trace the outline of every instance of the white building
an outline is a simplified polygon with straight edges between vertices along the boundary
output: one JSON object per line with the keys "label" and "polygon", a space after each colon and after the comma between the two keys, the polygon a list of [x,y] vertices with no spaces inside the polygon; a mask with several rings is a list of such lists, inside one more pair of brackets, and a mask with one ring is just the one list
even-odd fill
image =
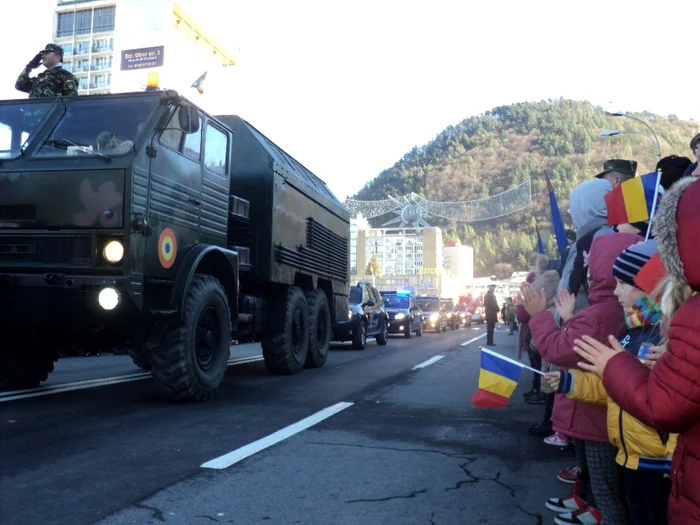
{"label": "white building", "polygon": [[462,244],[458,241],[453,243],[445,243],[443,247],[443,258],[445,271],[458,283],[463,287],[473,280],[474,266],[474,253],[473,248]]}
{"label": "white building", "polygon": [[191,87],[200,75],[207,72],[207,78],[221,74],[222,70],[236,63],[234,56],[173,0],[58,0],[54,13],[53,41],[64,48],[64,67],[74,73],[79,80],[79,94],[93,94],[144,90],[149,72],[158,72],[161,87],[173,89],[190,97],[198,93]]}

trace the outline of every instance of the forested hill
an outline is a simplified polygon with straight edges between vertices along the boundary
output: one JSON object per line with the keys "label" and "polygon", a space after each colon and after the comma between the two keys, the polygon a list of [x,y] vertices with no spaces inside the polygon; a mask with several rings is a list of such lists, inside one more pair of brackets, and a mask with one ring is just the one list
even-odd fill
{"label": "forested hill", "polygon": [[[360,200],[375,200],[414,192],[430,200],[443,201],[473,200],[496,194],[532,178],[533,206],[521,212],[490,221],[469,223],[444,221],[429,217],[430,225],[442,227],[445,241],[459,240],[475,248],[475,275],[481,276],[496,274],[504,276],[515,270],[526,270],[530,256],[536,247],[535,218],[546,241],[548,254],[556,255],[554,239],[548,233],[551,229],[548,199],[543,173],[547,172],[552,180],[565,223],[571,227],[567,212],[570,189],[602,170],[603,160],[610,158],[624,158],[638,160],[638,175],[654,170],[657,158],[655,146],[648,138],[637,134],[622,134],[611,137],[600,137],[602,129],[634,130],[649,133],[642,125],[629,118],[606,116],[604,110],[589,103],[562,99],[497,107],[483,115],[468,118],[454,126],[450,126],[429,143],[413,149],[392,167],[379,174],[352,198]],[[696,122],[683,121],[672,115],[664,117],[646,112],[632,115],[649,123],[659,138],[663,156],[674,154],[690,157],[689,141],[700,127]],[[372,223],[377,226],[386,221],[387,217],[379,217]]]}

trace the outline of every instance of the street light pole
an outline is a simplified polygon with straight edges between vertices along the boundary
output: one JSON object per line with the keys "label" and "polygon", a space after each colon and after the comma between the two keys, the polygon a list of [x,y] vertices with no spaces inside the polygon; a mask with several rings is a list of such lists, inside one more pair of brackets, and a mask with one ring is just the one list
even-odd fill
{"label": "street light pole", "polygon": [[[661,159],[661,150],[659,141],[657,136],[654,131],[649,124],[642,120],[636,117],[629,115],[625,113],[617,112],[607,112],[605,113],[607,116],[620,117],[624,117],[629,118],[638,122],[645,126],[651,133],[656,146],[659,160]],[[625,133],[631,133],[631,131]],[[635,133],[640,133],[639,131]]]}

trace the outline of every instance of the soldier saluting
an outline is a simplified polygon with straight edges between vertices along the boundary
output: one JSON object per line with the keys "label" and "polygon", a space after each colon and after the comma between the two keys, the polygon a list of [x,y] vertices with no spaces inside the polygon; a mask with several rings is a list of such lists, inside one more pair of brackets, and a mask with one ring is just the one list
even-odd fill
{"label": "soldier saluting", "polygon": [[[29,93],[29,98],[78,95],[78,80],[73,74],[61,67],[61,63],[63,59],[63,47],[49,42],[44,50],[40,51],[26,66],[16,81],[15,88],[20,91]],[[42,63],[47,69],[33,78],[28,77],[30,72]]]}

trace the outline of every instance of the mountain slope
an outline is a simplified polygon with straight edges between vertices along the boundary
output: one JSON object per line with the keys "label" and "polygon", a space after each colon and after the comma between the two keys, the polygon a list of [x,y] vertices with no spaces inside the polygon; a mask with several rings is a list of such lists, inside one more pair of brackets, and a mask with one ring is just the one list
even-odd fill
{"label": "mountain slope", "polygon": [[[428,218],[429,224],[443,228],[446,240],[459,240],[475,248],[475,275],[509,274],[513,269],[526,270],[536,242],[535,219],[538,223],[550,255],[556,256],[554,239],[549,234],[551,227],[548,199],[543,173],[549,173],[567,227],[571,226],[568,214],[568,197],[572,188],[602,170],[603,161],[609,158],[625,158],[638,160],[638,175],[654,170],[657,159],[655,146],[648,138],[638,134],[622,134],[612,137],[600,137],[601,130],[608,129],[649,132],[644,126],[628,118],[606,116],[604,110],[589,103],[562,99],[531,103],[522,103],[497,107],[483,115],[472,117],[446,129],[427,145],[414,148],[393,166],[365,185],[352,199],[375,200],[414,192],[430,200],[443,201],[473,200],[496,194],[532,178],[533,207],[496,220],[470,223]],[[699,127],[696,122],[681,121],[674,116],[662,117],[645,112],[634,116],[647,122],[657,134],[663,155],[691,156],[688,143]],[[372,222],[376,226],[385,221],[387,217],[379,217]]]}

